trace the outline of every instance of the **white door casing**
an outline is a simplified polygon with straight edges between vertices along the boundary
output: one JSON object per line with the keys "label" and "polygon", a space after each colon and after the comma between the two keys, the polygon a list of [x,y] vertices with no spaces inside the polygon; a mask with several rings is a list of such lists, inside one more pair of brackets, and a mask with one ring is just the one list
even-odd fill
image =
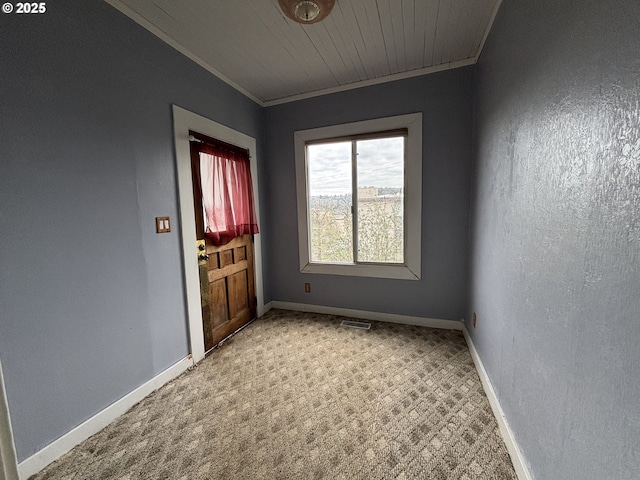
{"label": "white door casing", "polygon": [[[257,168],[258,162],[255,137],[254,138],[173,104],[174,143],[176,152],[180,221],[180,231],[182,242],[187,308],[190,342],[190,349],[194,363],[204,358],[204,342],[200,296],[200,287],[196,248],[195,214],[194,216],[189,136],[189,129],[249,150],[251,171],[255,201],[256,217],[260,226],[259,184]],[[260,234],[256,234],[254,244],[255,280],[255,291],[257,299],[257,316],[260,317],[265,311],[262,276],[262,260]]]}
{"label": "white door casing", "polygon": [[18,475],[17,462],[15,449],[6,394],[1,363],[0,364],[0,478],[8,480],[18,480]]}

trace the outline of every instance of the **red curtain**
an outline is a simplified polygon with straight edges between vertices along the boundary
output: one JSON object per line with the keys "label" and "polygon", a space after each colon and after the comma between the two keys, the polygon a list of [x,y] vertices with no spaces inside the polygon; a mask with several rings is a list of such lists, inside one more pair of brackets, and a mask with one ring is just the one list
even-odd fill
{"label": "red curtain", "polygon": [[254,234],[259,232],[256,218],[249,158],[247,154],[212,145],[202,143],[199,145],[200,155],[201,183],[205,222],[205,236],[211,239],[215,245],[223,245],[229,242],[234,238],[247,234]]}

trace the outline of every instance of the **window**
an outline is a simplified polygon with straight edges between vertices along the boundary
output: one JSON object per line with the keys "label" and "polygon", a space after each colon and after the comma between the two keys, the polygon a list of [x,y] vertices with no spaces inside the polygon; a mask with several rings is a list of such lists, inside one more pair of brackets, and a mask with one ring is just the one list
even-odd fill
{"label": "window", "polygon": [[420,279],[420,256],[422,160],[422,141],[421,114],[406,115],[295,132],[296,170],[300,251],[300,267],[302,272],[408,279]]}
{"label": "window", "polygon": [[358,139],[337,139],[307,144],[306,148],[309,224],[310,259],[312,263],[381,263],[404,264],[404,175],[406,131],[380,133],[371,138],[366,136]]}

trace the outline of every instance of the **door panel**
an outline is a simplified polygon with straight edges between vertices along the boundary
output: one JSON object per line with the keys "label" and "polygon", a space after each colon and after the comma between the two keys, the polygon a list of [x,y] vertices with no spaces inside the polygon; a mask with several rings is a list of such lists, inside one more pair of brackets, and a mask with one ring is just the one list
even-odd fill
{"label": "door panel", "polygon": [[231,249],[227,249],[229,250],[224,250],[221,252],[219,254],[221,258],[220,264],[220,268],[223,268],[230,265],[233,265],[233,250]]}
{"label": "door panel", "polygon": [[230,309],[229,314],[232,318],[242,313],[242,311],[247,310],[249,307],[246,270],[243,270],[228,277],[229,287],[228,289],[229,293],[229,305]]}
{"label": "door panel", "polygon": [[211,320],[209,326],[211,330],[211,334],[213,334],[213,330],[223,324],[228,320],[228,308],[225,279],[222,278],[209,283],[209,307],[211,314]]}

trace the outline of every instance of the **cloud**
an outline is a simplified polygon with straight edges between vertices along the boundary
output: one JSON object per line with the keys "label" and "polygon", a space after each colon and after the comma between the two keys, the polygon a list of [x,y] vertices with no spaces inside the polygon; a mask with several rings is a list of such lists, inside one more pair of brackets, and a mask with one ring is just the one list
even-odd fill
{"label": "cloud", "polygon": [[[351,193],[352,185],[351,142],[335,142],[337,143],[318,144],[308,146],[308,170],[310,195],[341,195]],[[403,150],[404,140],[401,136],[397,138],[364,140],[357,141],[358,156],[357,161],[358,186],[389,187],[402,187],[404,183],[404,165]]]}

